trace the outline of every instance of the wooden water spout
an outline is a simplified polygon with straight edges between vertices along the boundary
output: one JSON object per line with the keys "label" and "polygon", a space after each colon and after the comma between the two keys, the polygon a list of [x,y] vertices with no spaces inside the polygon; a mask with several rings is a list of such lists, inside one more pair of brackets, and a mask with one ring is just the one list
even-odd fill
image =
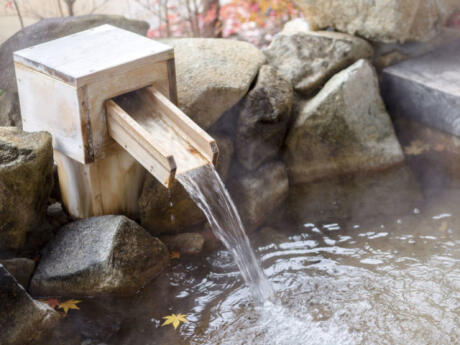
{"label": "wooden water spout", "polygon": [[137,202],[141,189],[145,172],[149,172],[168,188],[179,174],[203,165],[215,163],[218,151],[215,141],[189,118],[175,105],[177,97],[173,48],[127,31],[108,25],[95,28],[19,51],[14,54],[15,66],[24,130],[29,131],[45,130],[52,134],[62,196],[65,205],[72,217],[83,218],[105,214],[127,214],[136,218],[138,210]]}

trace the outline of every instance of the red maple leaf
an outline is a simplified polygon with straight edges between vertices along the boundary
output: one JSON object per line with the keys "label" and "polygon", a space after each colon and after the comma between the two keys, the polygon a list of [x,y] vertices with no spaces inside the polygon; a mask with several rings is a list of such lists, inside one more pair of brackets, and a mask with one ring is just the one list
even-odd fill
{"label": "red maple leaf", "polygon": [[58,299],[51,298],[49,299],[48,299],[44,301],[43,302],[49,305],[51,308],[55,309],[60,303]]}

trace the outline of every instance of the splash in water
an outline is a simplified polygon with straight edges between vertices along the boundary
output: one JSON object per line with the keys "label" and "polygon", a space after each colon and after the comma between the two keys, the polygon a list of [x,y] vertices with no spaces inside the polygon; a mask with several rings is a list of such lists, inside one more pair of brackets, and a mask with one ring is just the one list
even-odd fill
{"label": "splash in water", "polygon": [[216,237],[221,240],[232,255],[241,272],[244,280],[249,287],[256,300],[260,303],[262,303],[273,298],[273,290],[271,285],[265,276],[258,262],[252,249],[241,220],[236,208],[229,194],[216,170],[210,164],[197,169],[191,170],[184,174],[180,174],[177,178],[184,187],[194,201],[203,211]]}

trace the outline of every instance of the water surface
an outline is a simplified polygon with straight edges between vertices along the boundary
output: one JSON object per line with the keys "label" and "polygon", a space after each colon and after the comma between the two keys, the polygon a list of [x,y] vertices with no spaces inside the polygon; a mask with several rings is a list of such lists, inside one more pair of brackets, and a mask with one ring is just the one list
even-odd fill
{"label": "water surface", "polygon": [[[83,300],[80,311],[71,311],[52,343],[66,344],[149,345],[159,344],[234,345],[258,344],[301,345],[384,344],[432,345],[437,344],[460,344],[460,190],[453,188],[447,188],[434,193],[419,205],[401,214],[379,217],[318,220],[314,214],[304,214],[293,219],[288,211],[285,218],[272,225],[273,229],[265,229],[250,236],[256,255],[281,302],[262,306],[256,304],[229,251],[222,248],[197,257],[183,257],[174,261],[167,272],[132,298]],[[170,326],[162,327],[163,317],[173,313],[186,313],[189,323],[183,324],[176,330]],[[407,209],[406,198],[400,210]]]}

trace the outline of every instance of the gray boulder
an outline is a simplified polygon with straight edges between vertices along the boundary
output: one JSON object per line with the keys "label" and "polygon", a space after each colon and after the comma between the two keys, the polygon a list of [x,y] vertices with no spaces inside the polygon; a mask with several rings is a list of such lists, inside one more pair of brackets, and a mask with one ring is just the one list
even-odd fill
{"label": "gray boulder", "polygon": [[370,44],[363,39],[345,34],[333,32],[312,32],[287,30],[277,34],[269,47],[264,52],[270,65],[274,66],[284,78],[290,82],[296,91],[306,95],[310,94],[322,86],[331,76],[360,59],[370,59],[373,54],[373,50]]}
{"label": "gray boulder", "polygon": [[28,284],[33,272],[35,267],[35,263],[33,260],[26,258],[14,258],[10,259],[6,259],[0,260],[0,262],[17,281],[20,284],[25,288],[27,288]]}
{"label": "gray boulder", "polygon": [[0,127],[0,249],[4,248],[17,249],[21,248],[25,243],[28,233],[38,227],[45,215],[47,203],[53,184],[53,156],[51,136],[46,132],[27,133],[13,127]]}
{"label": "gray boulder", "polygon": [[257,170],[246,173],[242,176],[233,179],[229,186],[229,191],[239,212],[244,224],[249,231],[254,230],[264,223],[267,216],[279,206],[288,197],[289,185],[288,175],[285,166],[282,162],[276,161],[264,164]]}
{"label": "gray boulder", "polygon": [[174,46],[179,104],[180,108],[196,122],[202,128],[207,129],[217,121],[223,113],[234,105],[246,94],[260,67],[266,61],[263,53],[254,46],[248,43],[239,41],[222,39],[186,38],[182,39],[167,39],[162,42]]}
{"label": "gray boulder", "polygon": [[204,237],[199,233],[182,233],[175,235],[161,236],[160,238],[163,243],[167,246],[169,250],[176,250],[182,254],[189,255],[193,255],[201,253],[203,249],[205,241]]}
{"label": "gray boulder", "polygon": [[350,67],[334,76],[314,98],[301,104],[294,123],[289,132],[285,145],[285,161],[288,167],[292,183],[303,183],[323,178],[357,172],[369,171],[387,168],[403,161],[404,156],[394,131],[391,121],[380,96],[376,74],[372,66],[366,60],[360,60]]}
{"label": "gray boulder", "polygon": [[21,126],[21,120],[19,112],[19,105],[13,61],[13,52],[81,31],[104,24],[109,24],[144,35],[146,34],[149,27],[147,22],[127,19],[121,16],[91,15],[83,16],[45,19],[35,24],[26,27],[11,37],[0,46],[0,88],[6,91],[5,95],[0,98],[0,126]]}
{"label": "gray boulder", "polygon": [[237,156],[239,161],[246,169],[251,170],[257,169],[261,164],[271,159],[277,155],[284,140],[290,115],[293,98],[293,91],[291,85],[277,73],[276,69],[268,65],[263,65],[258,74],[257,82],[254,87],[243,100],[238,120],[236,139]]}
{"label": "gray boulder", "polygon": [[231,138],[225,135],[217,134],[209,133],[215,140],[217,144],[219,151],[218,159],[216,165],[216,169],[220,176],[223,181],[227,180],[228,175],[231,165],[235,150],[235,146]]}
{"label": "gray boulder", "polygon": [[20,286],[11,274],[0,264],[0,330],[0,344],[5,345],[24,345],[37,343],[45,335],[56,326],[60,318],[59,314],[47,305],[32,299],[21,285]]}
{"label": "gray boulder", "polygon": [[428,41],[435,36],[455,9],[460,9],[460,3],[456,0],[389,0],[385,1],[351,0],[346,1],[340,0],[319,1],[313,0],[295,0],[295,2],[303,12],[308,22],[314,29],[332,27],[352,35],[358,35],[374,41],[392,42],[419,41]]}
{"label": "gray boulder", "polygon": [[[0,126],[22,126],[19,105],[18,93],[16,91],[12,92],[1,89],[0,94]],[[0,75],[2,73],[0,70]]]}
{"label": "gray boulder", "polygon": [[60,229],[55,238],[45,247],[40,261],[30,283],[30,290],[32,294],[40,296],[90,296],[110,294],[123,295],[131,295],[161,273],[169,261],[168,249],[159,239],[153,237],[133,221],[124,216],[100,216],[74,222],[67,225]]}

